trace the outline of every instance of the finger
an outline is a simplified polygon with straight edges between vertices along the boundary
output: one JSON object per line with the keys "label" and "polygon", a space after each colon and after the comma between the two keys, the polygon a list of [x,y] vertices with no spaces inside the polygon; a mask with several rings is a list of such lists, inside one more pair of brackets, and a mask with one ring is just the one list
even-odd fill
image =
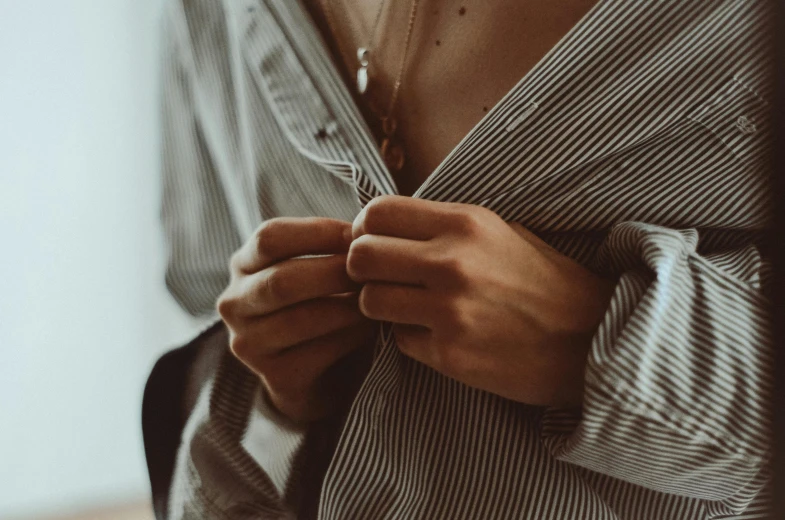
{"label": "finger", "polygon": [[366,320],[362,322],[307,341],[281,352],[274,357],[273,366],[295,366],[299,372],[310,379],[314,379],[326,372],[328,368],[358,348],[371,344],[379,325],[371,320]]}
{"label": "finger", "polygon": [[379,321],[386,321],[399,324],[419,325],[429,327],[434,325],[433,319],[436,307],[435,294],[427,289],[409,286],[378,283],[367,283],[363,288],[359,297],[359,309],[368,318]]}
{"label": "finger", "polygon": [[346,268],[349,277],[356,282],[379,281],[415,285],[426,286],[431,276],[431,269],[427,261],[429,250],[427,243],[411,240],[378,235],[364,235],[353,241],[348,254]]}
{"label": "finger", "polygon": [[340,220],[325,218],[295,218],[283,217],[269,220],[263,223],[249,240],[232,256],[232,268],[244,273],[253,273],[282,260],[304,255],[332,254],[345,253],[351,240],[350,236],[351,224]]}
{"label": "finger", "polygon": [[251,368],[259,373],[274,405],[286,414],[301,420],[314,419],[323,415],[334,405],[346,398],[347,393],[358,381],[348,381],[347,378],[358,379],[357,366],[357,350],[371,345],[379,325],[369,320],[363,324],[340,330],[289,349],[276,356],[266,359],[261,369]]}
{"label": "finger", "polygon": [[[361,285],[351,280],[346,271],[347,254],[322,257],[289,259],[285,260],[244,278],[238,283],[238,287],[235,291],[236,297],[228,299],[222,312],[238,317],[252,317],[271,313],[294,304],[321,297],[343,293],[359,292]],[[226,309],[226,305],[232,305],[231,310]]]}
{"label": "finger", "polygon": [[453,226],[453,222],[468,205],[438,202],[393,195],[385,195],[371,200],[356,217],[352,225],[352,235],[355,239],[365,234],[384,235],[415,240],[427,240],[439,235]]}
{"label": "finger", "polygon": [[235,341],[233,348],[234,354],[243,359],[249,359],[276,354],[280,351],[298,344],[367,320],[359,310],[357,303],[357,294],[325,297],[300,303],[259,318],[254,318],[242,328],[243,334]]}

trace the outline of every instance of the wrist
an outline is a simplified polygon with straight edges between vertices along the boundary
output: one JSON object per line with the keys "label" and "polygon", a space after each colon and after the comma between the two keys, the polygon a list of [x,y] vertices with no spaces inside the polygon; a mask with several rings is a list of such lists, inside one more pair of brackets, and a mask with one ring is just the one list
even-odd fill
{"label": "wrist", "polygon": [[552,350],[557,353],[557,367],[552,377],[552,394],[549,400],[550,407],[578,407],[582,404],[585,380],[585,369],[593,339],[602,320],[606,313],[616,285],[614,281],[601,278],[582,268],[582,274],[567,292],[570,296],[565,299],[562,316],[564,327],[557,330],[551,337]]}
{"label": "wrist", "polygon": [[571,264],[562,271],[560,290],[558,291],[560,304],[557,314],[560,325],[554,328],[555,334],[572,336],[590,342],[605,315],[616,285],[615,281],[600,277],[582,266],[565,258]]}

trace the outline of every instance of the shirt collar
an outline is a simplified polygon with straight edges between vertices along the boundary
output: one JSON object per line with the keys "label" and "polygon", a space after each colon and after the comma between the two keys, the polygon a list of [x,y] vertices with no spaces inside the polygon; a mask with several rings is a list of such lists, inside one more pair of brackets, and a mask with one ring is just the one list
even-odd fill
{"label": "shirt collar", "polygon": [[[245,37],[253,40],[253,45],[242,45],[247,60],[283,131],[297,149],[333,174],[354,186],[362,205],[375,196],[396,193],[395,184],[379,153],[375,140],[309,14],[299,1],[283,0],[263,0],[260,5],[265,11],[248,26]],[[549,128],[547,99],[559,93],[567,75],[560,63],[566,54],[575,55],[585,51],[587,35],[599,24],[607,22],[608,10],[619,9],[618,0],[600,0],[525,77],[474,127],[417,190],[415,197],[466,202],[483,200],[499,189],[492,161],[505,155],[501,151],[517,145],[521,151],[531,150],[553,138],[553,131]],[[518,179],[534,175],[551,176],[574,166],[576,160],[585,161],[598,154],[607,155],[613,150],[599,141],[594,150],[586,150],[580,156],[558,157],[536,171],[531,168],[513,172]],[[456,189],[468,178],[478,185],[476,191],[461,189],[463,200],[456,200]]]}

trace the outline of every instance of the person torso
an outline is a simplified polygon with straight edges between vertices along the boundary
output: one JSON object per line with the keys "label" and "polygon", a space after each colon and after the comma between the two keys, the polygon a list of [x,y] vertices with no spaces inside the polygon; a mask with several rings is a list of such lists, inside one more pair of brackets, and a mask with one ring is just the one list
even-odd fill
{"label": "person torso", "polygon": [[[358,2],[353,0],[309,0],[309,8],[322,19],[321,29],[332,32],[337,61],[345,66],[349,87],[355,89],[352,74],[359,66],[356,49],[369,48],[370,84],[367,93],[359,97],[361,103],[373,106],[372,119],[390,115],[397,121],[397,132],[406,156],[404,167],[393,174],[400,194],[411,195],[492,107],[496,105],[590,10],[597,0],[570,0],[562,2],[543,0],[493,0],[482,2],[468,2],[461,0],[395,2],[380,0]],[[409,50],[404,52],[413,2],[417,3]],[[394,84],[400,80],[400,92],[392,114],[390,108]]]}
{"label": "person torso", "polygon": [[[456,33],[445,32],[441,44],[419,42],[428,51],[412,63],[414,81],[403,91],[401,120],[411,156],[411,179],[395,179],[380,160],[377,143],[302,3],[287,0],[196,2],[183,18],[184,32],[200,8],[201,30],[189,36],[198,79],[193,91],[208,148],[221,177],[241,236],[248,237],[260,220],[282,216],[327,216],[349,220],[374,196],[402,191],[422,198],[482,205],[534,231],[555,248],[581,262],[589,262],[608,230],[618,222],[637,221],[676,228],[695,227],[706,237],[704,252],[729,247],[765,226],[767,114],[770,89],[765,71],[764,11],[756,1],[705,0],[650,2],[602,0],[588,13],[589,2],[580,4],[539,43],[529,41],[512,16],[492,33],[477,37],[489,48],[476,57]],[[553,518],[586,518],[589,510],[606,519],[639,519],[643,500],[650,519],[708,517],[699,501],[648,491],[555,461],[539,432],[542,412],[467,389],[401,356],[386,329],[380,331],[373,367],[353,406],[322,491],[320,518],[393,518],[404,507],[415,518],[447,518],[455,511],[479,515],[504,509],[510,517],[533,518],[546,509]],[[218,434],[214,443],[228,454],[222,469],[233,478],[216,478],[210,498],[226,510],[254,507],[254,493],[263,488],[238,447]],[[233,371],[216,379],[212,413],[233,425],[243,424],[253,385],[237,382],[248,376]],[[458,28],[473,13],[499,13],[467,1],[465,15],[454,14],[456,4],[447,1]],[[438,493],[427,486],[402,489],[402,482],[436,483]],[[456,466],[448,459],[459,452],[469,466]],[[453,59],[440,60],[441,51],[456,53]],[[517,34],[518,46],[504,47]],[[459,42],[449,51],[448,36]]]}

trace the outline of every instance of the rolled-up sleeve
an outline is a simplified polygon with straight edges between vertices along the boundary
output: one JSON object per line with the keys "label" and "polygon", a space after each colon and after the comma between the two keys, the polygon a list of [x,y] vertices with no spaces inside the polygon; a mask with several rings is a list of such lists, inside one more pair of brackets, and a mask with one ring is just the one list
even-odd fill
{"label": "rolled-up sleeve", "polygon": [[567,410],[546,410],[542,431],[546,444],[557,459],[657,491],[705,500],[707,510],[720,514],[739,514],[766,483],[770,443],[769,401],[772,394],[773,349],[770,336],[769,304],[765,294],[767,264],[754,244],[709,255],[698,255],[699,232],[692,230],[679,231],[640,223],[621,223],[611,230],[597,259],[619,279],[608,310],[594,338],[587,365],[584,401],[579,417]]}

